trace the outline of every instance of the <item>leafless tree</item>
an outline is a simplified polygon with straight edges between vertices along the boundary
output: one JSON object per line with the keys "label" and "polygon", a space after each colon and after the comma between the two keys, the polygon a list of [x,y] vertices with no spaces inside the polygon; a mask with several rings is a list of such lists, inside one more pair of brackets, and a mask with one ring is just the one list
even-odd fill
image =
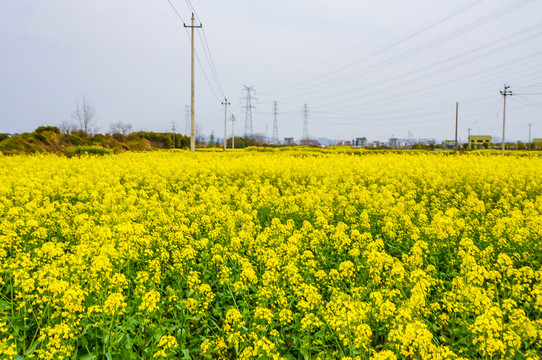
{"label": "leafless tree", "polygon": [[132,125],[128,123],[123,123],[119,121],[119,122],[110,125],[110,128],[111,134],[121,134],[126,136],[130,134],[132,131]]}
{"label": "leafless tree", "polygon": [[69,135],[76,131],[77,129],[77,127],[73,122],[65,120],[58,126],[60,131],[60,132],[64,134]]}
{"label": "leafless tree", "polygon": [[71,116],[74,120],[78,131],[80,131],[86,135],[90,135],[97,131],[96,121],[96,117],[94,109],[88,102],[85,97],[84,97],[76,102],[76,109],[72,112]]}

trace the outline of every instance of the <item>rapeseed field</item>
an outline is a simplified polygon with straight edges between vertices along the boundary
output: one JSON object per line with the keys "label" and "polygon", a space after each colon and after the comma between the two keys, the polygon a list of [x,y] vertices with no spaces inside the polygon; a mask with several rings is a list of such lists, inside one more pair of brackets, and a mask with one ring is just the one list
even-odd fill
{"label": "rapeseed field", "polygon": [[166,151],[66,158],[49,155],[0,157],[0,358],[31,359],[233,359],[542,359],[542,158],[537,156],[448,155],[438,154],[367,154],[360,156],[306,151],[195,153]]}

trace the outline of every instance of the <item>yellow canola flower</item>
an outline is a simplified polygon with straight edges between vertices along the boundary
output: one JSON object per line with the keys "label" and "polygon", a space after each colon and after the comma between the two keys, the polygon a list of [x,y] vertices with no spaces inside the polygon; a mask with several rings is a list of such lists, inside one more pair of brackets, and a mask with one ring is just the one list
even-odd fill
{"label": "yellow canola flower", "polygon": [[[122,354],[123,335],[133,332],[135,357],[173,358],[185,355],[218,358],[279,358],[283,357],[392,359],[399,358],[456,359],[460,356],[479,358],[537,358],[542,344],[542,264],[539,255],[542,251],[542,158],[538,152],[515,153],[504,157],[482,152],[466,154],[411,152],[394,153],[345,149],[264,149],[229,152],[202,152],[167,151],[67,158],[43,155],[14,157],[0,156],[0,287],[4,317],[0,326],[0,358],[24,354],[34,336],[34,357],[61,359],[92,353]],[[171,331],[171,335],[156,336],[159,331]]]}
{"label": "yellow canola flower", "polygon": [[143,295],[142,299],[142,303],[139,306],[139,310],[141,310],[147,312],[152,312],[157,309],[158,309],[158,304],[160,301],[161,296],[160,296],[159,292],[153,289]]}
{"label": "yellow canola flower", "polygon": [[122,293],[113,293],[108,296],[103,306],[103,312],[108,315],[121,315],[124,313],[127,306],[126,299]]}

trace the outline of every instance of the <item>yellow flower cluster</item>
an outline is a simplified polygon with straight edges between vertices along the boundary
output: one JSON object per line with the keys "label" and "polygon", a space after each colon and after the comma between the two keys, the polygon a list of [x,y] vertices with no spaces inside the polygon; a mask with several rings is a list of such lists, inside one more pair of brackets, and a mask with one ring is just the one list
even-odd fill
{"label": "yellow flower cluster", "polygon": [[535,153],[504,157],[488,154],[366,153],[358,155],[302,150],[263,152],[249,150],[236,152],[196,152],[172,151],[64,158],[48,155],[0,157],[0,358],[58,359],[77,358],[198,358],[431,359],[541,359],[542,339],[542,157]]}

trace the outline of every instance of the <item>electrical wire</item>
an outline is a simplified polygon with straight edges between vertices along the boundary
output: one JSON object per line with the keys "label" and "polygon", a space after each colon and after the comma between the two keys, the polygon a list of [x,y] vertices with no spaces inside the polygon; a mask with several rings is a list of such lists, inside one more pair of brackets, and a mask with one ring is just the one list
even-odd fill
{"label": "electrical wire", "polygon": [[[210,68],[211,75],[212,75],[216,83],[218,90],[223,96],[225,99],[224,93],[214,66],[208,45],[209,44],[204,45],[202,38],[200,36],[200,40],[202,43],[202,47],[208,63]],[[196,49],[194,49],[194,53],[196,57],[197,61],[207,83],[212,93],[219,102],[223,100],[217,95],[205,70]],[[170,0],[167,0],[169,4],[179,19],[185,24],[185,22],[176,8]],[[187,4],[192,11],[201,23],[201,22],[195,10],[189,0],[186,0]],[[186,29],[185,29],[190,40],[191,38],[190,32]]]}
{"label": "electrical wire", "polygon": [[[336,76],[330,80],[321,81],[314,83],[310,86],[312,92],[323,89],[327,90],[331,87],[344,86],[345,82],[357,80],[361,77],[385,68],[391,65],[409,58],[415,55],[419,55],[428,50],[467,33],[473,30],[496,20],[526,5],[535,0],[517,0],[512,4],[503,7],[489,14],[475,20],[453,31],[440,36],[419,46],[415,47],[377,63],[340,76]],[[320,76],[315,79],[321,79],[327,75]],[[286,88],[283,93],[288,91]],[[363,60],[366,60],[370,55]],[[358,62],[351,64],[357,64]]]}
{"label": "electrical wire", "polygon": [[[200,29],[204,37],[199,37],[209,66],[211,70],[211,73],[216,83],[217,87],[223,98],[226,98],[221,83],[219,79],[213,59],[209,46],[204,28]],[[186,4],[201,24],[201,21],[197,12],[192,4],[190,0],[185,0]]]}
{"label": "electrical wire", "polygon": [[345,65],[334,69],[302,82],[279,89],[271,92],[283,92],[289,89],[307,85],[315,81],[319,81],[323,78],[333,75],[340,71],[350,68],[362,62],[366,62],[367,60],[395,47],[395,46],[415,37],[435,27],[467,10],[481,1],[481,0],[470,1],[466,6],[462,6],[446,14],[439,18],[433,20],[428,24],[424,25],[410,33],[406,34],[407,35],[394,39],[393,41],[382,48],[370,54],[364,56],[362,59],[356,60]]}
{"label": "electrical wire", "polygon": [[169,4],[173,10],[175,12],[177,16],[181,21],[181,22],[185,23],[183,19],[175,7],[170,0],[167,0]]}

